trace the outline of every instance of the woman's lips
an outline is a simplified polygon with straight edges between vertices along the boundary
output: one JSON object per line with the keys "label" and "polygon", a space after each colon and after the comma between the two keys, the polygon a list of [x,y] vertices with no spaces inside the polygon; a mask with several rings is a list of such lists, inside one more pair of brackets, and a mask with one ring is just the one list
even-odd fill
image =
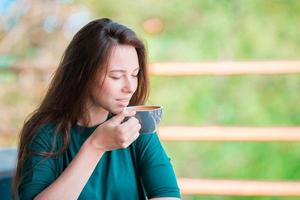
{"label": "woman's lips", "polygon": [[120,102],[118,103],[124,106],[127,106],[129,102],[129,100],[117,100],[117,102]]}

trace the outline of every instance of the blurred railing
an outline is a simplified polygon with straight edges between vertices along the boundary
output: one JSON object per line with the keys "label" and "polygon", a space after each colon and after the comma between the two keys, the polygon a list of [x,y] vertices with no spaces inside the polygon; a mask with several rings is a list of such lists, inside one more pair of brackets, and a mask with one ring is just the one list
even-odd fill
{"label": "blurred railing", "polygon": [[246,75],[269,74],[271,75],[276,74],[289,74],[300,73],[300,61],[234,61],[221,61],[219,62],[203,62],[199,63],[195,62],[187,63],[172,62],[166,63],[156,63],[151,65],[150,70],[151,74],[155,75],[170,76],[177,76],[212,75]]}
{"label": "blurred railing", "polygon": [[[172,126],[170,127],[160,127],[158,131],[161,139],[167,141],[217,141],[272,142],[278,141],[291,142],[300,142],[300,127],[220,127],[216,126],[206,127]],[[291,74],[300,73],[300,61],[246,61],[242,62],[218,62],[196,63],[159,63],[153,64],[150,68],[151,75],[172,76],[187,76],[210,75],[255,75],[262,74],[266,75],[281,74]],[[211,195],[234,196],[300,196],[300,181],[266,181],[244,180],[216,180],[196,179],[179,177],[178,180],[182,194],[189,195]]]}
{"label": "blurred railing", "polygon": [[[235,61],[237,62],[230,61],[208,62],[189,62],[191,63],[183,62],[185,63],[178,62],[156,63],[151,64],[149,71],[151,75],[172,76],[187,76],[210,75],[256,75],[263,74],[267,75],[284,74],[291,74],[300,73],[300,61],[294,60],[296,61]],[[7,69],[13,71],[17,74],[25,74],[27,73],[41,75],[47,77],[53,73],[56,65],[50,64],[46,65],[41,63],[18,63],[11,66]]]}
{"label": "blurred railing", "polygon": [[166,127],[167,126],[159,128],[159,134],[161,139],[167,141],[218,141],[257,142],[300,142],[300,127],[236,127],[222,127],[218,126],[202,127],[180,126],[172,126]]}

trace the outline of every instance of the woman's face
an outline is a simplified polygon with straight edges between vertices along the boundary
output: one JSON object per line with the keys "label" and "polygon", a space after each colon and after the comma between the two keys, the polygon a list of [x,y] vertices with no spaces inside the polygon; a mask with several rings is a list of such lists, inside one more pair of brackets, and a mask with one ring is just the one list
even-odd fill
{"label": "woman's face", "polygon": [[[137,53],[134,47],[127,45],[117,45],[113,50],[112,54],[110,58],[106,77],[104,73],[99,75],[96,81],[96,84],[92,96],[92,103],[94,107],[100,108],[100,107],[115,114],[120,113],[124,107],[128,106],[130,100],[137,88],[138,80],[137,75],[139,71],[139,65]],[[101,85],[104,78],[103,86],[101,88]]]}

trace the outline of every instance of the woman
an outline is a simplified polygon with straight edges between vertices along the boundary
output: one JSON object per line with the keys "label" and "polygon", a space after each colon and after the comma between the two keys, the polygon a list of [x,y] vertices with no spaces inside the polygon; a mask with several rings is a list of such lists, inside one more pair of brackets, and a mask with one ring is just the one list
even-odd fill
{"label": "woman", "polygon": [[[137,119],[133,117],[134,111],[125,112],[124,108],[129,105],[143,105],[148,96],[148,78],[145,46],[132,30],[109,19],[104,18],[94,20],[82,28],[74,37],[67,48],[44,99],[39,107],[25,123],[21,132],[17,168],[14,180],[14,197],[22,199],[132,199],[176,199],[181,198],[174,171],[169,158],[163,148],[156,133],[139,135],[140,125]],[[124,120],[126,116],[129,120]]]}

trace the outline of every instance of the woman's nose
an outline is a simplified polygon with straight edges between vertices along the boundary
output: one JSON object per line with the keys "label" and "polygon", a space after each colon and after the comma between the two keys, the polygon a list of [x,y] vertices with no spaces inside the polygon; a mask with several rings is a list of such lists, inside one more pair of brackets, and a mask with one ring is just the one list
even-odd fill
{"label": "woman's nose", "polygon": [[125,84],[123,88],[124,92],[133,93],[134,91],[134,86],[135,88],[134,84],[135,86],[134,81],[135,80],[126,79]]}

